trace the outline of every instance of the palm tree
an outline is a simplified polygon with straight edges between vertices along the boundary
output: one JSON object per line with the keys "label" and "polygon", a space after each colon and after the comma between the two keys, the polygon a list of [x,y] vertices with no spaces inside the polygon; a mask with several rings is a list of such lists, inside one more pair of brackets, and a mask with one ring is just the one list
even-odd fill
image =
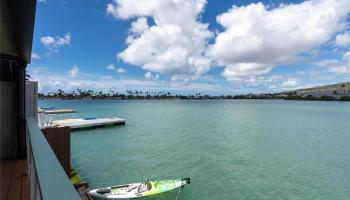
{"label": "palm tree", "polygon": [[343,96],[345,96],[345,84],[342,84],[341,86],[343,89]]}

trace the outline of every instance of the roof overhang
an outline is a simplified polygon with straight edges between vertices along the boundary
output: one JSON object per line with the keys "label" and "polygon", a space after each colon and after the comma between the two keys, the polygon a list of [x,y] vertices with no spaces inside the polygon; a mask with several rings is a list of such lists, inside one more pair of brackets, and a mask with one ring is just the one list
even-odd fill
{"label": "roof overhang", "polygon": [[13,57],[17,59],[25,62],[29,64],[31,60],[32,44],[34,27],[36,4],[36,0],[0,0],[0,57]]}

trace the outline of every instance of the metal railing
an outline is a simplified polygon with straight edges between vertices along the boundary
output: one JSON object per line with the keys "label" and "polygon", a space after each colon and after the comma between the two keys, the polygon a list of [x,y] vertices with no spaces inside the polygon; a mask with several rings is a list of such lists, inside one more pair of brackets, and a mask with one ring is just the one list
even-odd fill
{"label": "metal railing", "polygon": [[30,181],[30,200],[79,200],[81,199],[67,176],[60,163],[57,159],[55,154],[48,143],[38,126],[37,121],[33,118],[27,118],[26,121],[27,129],[26,133],[28,173]]}

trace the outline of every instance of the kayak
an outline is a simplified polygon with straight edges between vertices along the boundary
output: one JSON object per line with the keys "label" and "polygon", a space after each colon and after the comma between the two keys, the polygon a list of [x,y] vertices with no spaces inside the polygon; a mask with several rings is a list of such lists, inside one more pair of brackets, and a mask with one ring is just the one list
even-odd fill
{"label": "kayak", "polygon": [[135,183],[115,186],[97,189],[91,190],[88,192],[91,196],[99,198],[110,199],[129,199],[145,197],[151,196],[166,192],[183,186],[190,183],[190,178],[181,178],[183,179],[167,180],[147,181],[140,183]]}

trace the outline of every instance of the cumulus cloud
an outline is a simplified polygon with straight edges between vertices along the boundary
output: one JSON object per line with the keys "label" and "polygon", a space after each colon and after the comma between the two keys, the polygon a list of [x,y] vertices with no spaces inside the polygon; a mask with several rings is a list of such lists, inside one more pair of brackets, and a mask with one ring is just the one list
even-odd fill
{"label": "cumulus cloud", "polygon": [[[107,6],[106,12],[115,19],[132,20],[126,40],[127,47],[123,51],[118,53],[117,57],[126,63],[138,66],[146,70],[145,77],[146,81],[158,79],[161,74],[170,75],[170,80],[175,82],[182,81],[188,83],[198,80],[214,66],[224,66],[222,75],[227,80],[233,82],[232,86],[243,88],[254,87],[259,89],[255,91],[263,91],[267,88],[275,91],[285,88],[294,88],[308,83],[290,76],[283,78],[270,74],[276,66],[303,63],[307,65],[304,61],[316,58],[318,52],[322,52],[323,47],[332,47],[337,46],[346,47],[350,45],[347,18],[350,11],[350,0],[310,0],[299,3],[283,4],[276,6],[265,5],[261,3],[254,3],[244,6],[234,6],[226,12],[217,16],[217,23],[223,27],[223,31],[217,30],[215,35],[208,28],[208,24],[201,22],[201,15],[204,11],[206,0],[112,0]],[[346,73],[348,69],[344,58],[323,71],[319,75]]]}
{"label": "cumulus cloud", "polygon": [[63,37],[58,36],[55,38],[51,36],[45,36],[40,39],[41,43],[48,49],[50,53],[58,53],[60,48],[66,46],[70,46],[71,42],[71,35],[68,31]]}
{"label": "cumulus cloud", "polygon": [[[200,16],[203,11],[206,4],[206,0],[150,0],[146,1],[142,0],[115,0],[107,6],[107,13],[118,19],[137,19],[132,22],[129,35],[126,40],[127,48],[120,52],[117,56],[126,63],[139,66],[148,71],[178,77],[185,79],[195,79],[209,71],[211,64],[211,59],[204,55],[207,47],[208,40],[213,37],[213,33],[208,30],[208,24],[200,23]],[[155,24],[149,25],[147,21],[149,17]]]}
{"label": "cumulus cloud", "polygon": [[336,60],[335,60],[331,63],[330,63],[325,67],[328,67],[329,71],[335,74],[345,74],[350,73],[350,50],[345,53],[340,61]]}
{"label": "cumulus cloud", "polygon": [[215,39],[215,43],[210,46],[207,53],[216,61],[218,65],[225,66],[223,74],[227,80],[239,80],[270,72],[274,66],[281,64],[290,64],[296,62],[301,59],[301,54],[306,54],[313,50],[318,48],[330,41],[336,33],[341,32],[347,27],[346,17],[350,10],[350,1],[346,0],[311,0],[296,4],[284,4],[274,8],[269,8],[261,3],[256,3],[240,7],[234,6],[227,12],[217,16],[217,21],[225,30],[219,33]]}
{"label": "cumulus cloud", "polygon": [[282,87],[287,88],[294,88],[298,86],[298,80],[296,79],[289,79],[287,80],[282,83]]}
{"label": "cumulus cloud", "polygon": [[344,32],[344,33],[337,35],[335,41],[335,45],[342,47],[346,47],[349,46],[350,42],[350,33],[348,32]]}
{"label": "cumulus cloud", "polygon": [[239,81],[247,79],[251,79],[259,75],[265,74],[271,71],[273,67],[264,64],[254,63],[239,63],[235,64],[230,64],[226,66],[223,73],[222,74],[227,80],[232,81]]}
{"label": "cumulus cloud", "polygon": [[146,80],[151,80],[152,78],[152,73],[150,72],[146,72],[144,76]]}
{"label": "cumulus cloud", "polygon": [[154,76],[151,72],[146,72],[144,76],[146,80],[151,81],[159,81],[160,79],[160,78],[159,74],[155,74]]}
{"label": "cumulus cloud", "polygon": [[149,28],[147,21],[147,18],[143,17],[141,17],[136,20],[137,21],[132,22],[130,30],[133,33],[140,34]]}
{"label": "cumulus cloud", "polygon": [[73,66],[69,72],[69,76],[72,78],[76,78],[79,72],[80,71],[78,66],[77,65],[73,65]]}
{"label": "cumulus cloud", "polygon": [[[107,92],[111,90],[124,93],[127,90],[150,91],[148,92],[157,91],[168,91],[183,94],[191,94],[200,92],[204,94],[216,94],[229,93],[228,89],[220,85],[214,83],[208,84],[210,83],[195,82],[185,88],[183,82],[177,81],[178,82],[170,81],[154,81],[131,79],[119,79],[94,73],[90,74],[81,72],[77,77],[73,79],[65,73],[54,72],[50,71],[51,67],[41,67],[29,66],[28,71],[32,77],[31,79],[39,82],[39,91],[44,93],[57,91],[59,89],[66,91],[70,91],[78,89],[89,89],[97,91],[100,90]],[[153,79],[159,77],[159,75],[153,75]]]}

